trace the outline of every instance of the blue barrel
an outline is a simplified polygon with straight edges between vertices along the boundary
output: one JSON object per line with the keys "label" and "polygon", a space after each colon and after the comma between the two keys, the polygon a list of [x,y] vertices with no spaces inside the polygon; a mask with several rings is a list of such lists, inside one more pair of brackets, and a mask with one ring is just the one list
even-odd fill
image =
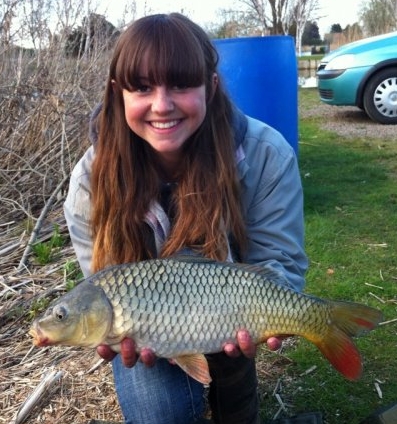
{"label": "blue barrel", "polygon": [[294,40],[289,36],[266,36],[264,37],[249,37],[212,40],[220,56],[219,70],[227,90],[233,101],[244,113],[267,123],[279,131],[298,153],[298,79]]}

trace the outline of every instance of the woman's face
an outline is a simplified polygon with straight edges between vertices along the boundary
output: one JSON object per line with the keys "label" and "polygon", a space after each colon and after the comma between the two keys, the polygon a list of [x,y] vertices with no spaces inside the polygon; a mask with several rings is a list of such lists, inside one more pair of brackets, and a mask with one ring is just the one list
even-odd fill
{"label": "woman's face", "polygon": [[180,157],[181,149],[186,140],[196,131],[203,122],[206,112],[206,90],[204,84],[198,87],[169,87],[165,85],[150,85],[146,78],[141,78],[141,85],[130,91],[123,89],[123,95],[126,121],[131,130],[147,142],[160,156],[164,160],[174,161]]}

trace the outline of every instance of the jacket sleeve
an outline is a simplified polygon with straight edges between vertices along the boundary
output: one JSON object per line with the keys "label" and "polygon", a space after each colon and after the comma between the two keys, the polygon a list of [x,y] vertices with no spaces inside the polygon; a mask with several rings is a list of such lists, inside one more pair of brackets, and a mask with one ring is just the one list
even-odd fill
{"label": "jacket sleeve", "polygon": [[242,179],[243,195],[243,209],[245,214],[248,242],[246,253],[242,258],[244,262],[257,264],[263,266],[269,266],[283,274],[287,285],[299,291],[304,287],[305,281],[304,277],[307,267],[307,259],[304,248],[303,195],[297,158],[292,148],[279,133],[270,127],[261,125],[258,121],[254,121],[254,132],[251,123],[243,146],[246,153],[243,163],[238,166],[244,175]]}
{"label": "jacket sleeve", "polygon": [[93,245],[90,226],[91,200],[91,193],[89,179],[93,155],[93,147],[90,147],[73,169],[70,180],[68,193],[64,205],[64,213],[72,244],[75,251],[78,262],[85,278],[92,274],[91,269],[92,251]]}

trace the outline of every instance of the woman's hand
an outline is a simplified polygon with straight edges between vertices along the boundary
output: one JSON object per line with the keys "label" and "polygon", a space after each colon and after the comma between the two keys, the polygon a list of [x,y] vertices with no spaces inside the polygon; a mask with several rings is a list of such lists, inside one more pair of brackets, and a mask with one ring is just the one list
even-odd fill
{"label": "woman's hand", "polygon": [[[136,346],[134,341],[130,338],[126,338],[121,341],[121,349],[120,353],[123,364],[127,367],[130,368],[134,366],[138,360],[138,359],[147,366],[150,367],[154,365],[156,360],[155,354],[149,349],[142,349],[139,355],[136,351]],[[112,350],[109,345],[99,345],[97,348],[97,352],[101,357],[107,361],[113,360],[117,353]]]}
{"label": "woman's hand", "polygon": [[[237,334],[237,344],[231,343],[227,343],[224,347],[224,351],[228,356],[232,357],[236,357],[242,354],[249,358],[255,357],[256,353],[256,346],[247,330],[240,330]],[[282,340],[277,337],[271,337],[267,340],[267,344],[270,350],[275,351],[279,349],[282,344]]]}
{"label": "woman's hand", "polygon": [[[138,354],[136,351],[136,346],[134,341],[130,338],[126,338],[121,341],[121,349],[120,353],[124,366],[131,368],[139,360],[147,366],[150,367],[154,365],[156,361],[156,357],[152,350],[145,348]],[[240,330],[237,334],[237,344],[231,343],[224,344],[224,352],[231,357],[237,357],[242,354],[249,358],[255,357],[256,353],[256,346],[247,330]],[[97,347],[97,352],[101,357],[107,361],[112,361],[117,354],[107,345],[101,345]],[[267,341],[268,348],[275,351],[281,347],[282,341],[279,337],[270,337]]]}

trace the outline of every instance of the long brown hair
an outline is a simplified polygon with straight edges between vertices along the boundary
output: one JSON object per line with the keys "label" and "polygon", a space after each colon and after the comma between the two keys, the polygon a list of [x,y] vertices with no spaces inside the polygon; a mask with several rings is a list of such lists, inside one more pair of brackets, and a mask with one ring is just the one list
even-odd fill
{"label": "long brown hair", "polygon": [[152,202],[160,197],[160,178],[153,150],[147,143],[130,130],[125,120],[122,89],[130,89],[138,84],[141,76],[139,72],[144,64],[150,84],[158,85],[195,87],[206,84],[207,110],[205,118],[199,129],[185,143],[178,181],[172,200],[175,215],[170,233],[162,249],[161,256],[172,255],[184,247],[194,248],[207,257],[224,261],[227,255],[227,237],[232,235],[239,249],[244,247],[245,233],[240,204],[239,182],[235,165],[235,146],[232,129],[232,107],[220,83],[213,91],[213,76],[217,71],[218,55],[207,35],[200,27],[181,14],[147,16],[136,21],[120,36],[111,63],[99,121],[99,134],[91,176],[92,196],[92,226],[94,241],[92,269],[96,271],[107,265],[147,259],[155,255],[150,246],[150,232],[144,218]]}

